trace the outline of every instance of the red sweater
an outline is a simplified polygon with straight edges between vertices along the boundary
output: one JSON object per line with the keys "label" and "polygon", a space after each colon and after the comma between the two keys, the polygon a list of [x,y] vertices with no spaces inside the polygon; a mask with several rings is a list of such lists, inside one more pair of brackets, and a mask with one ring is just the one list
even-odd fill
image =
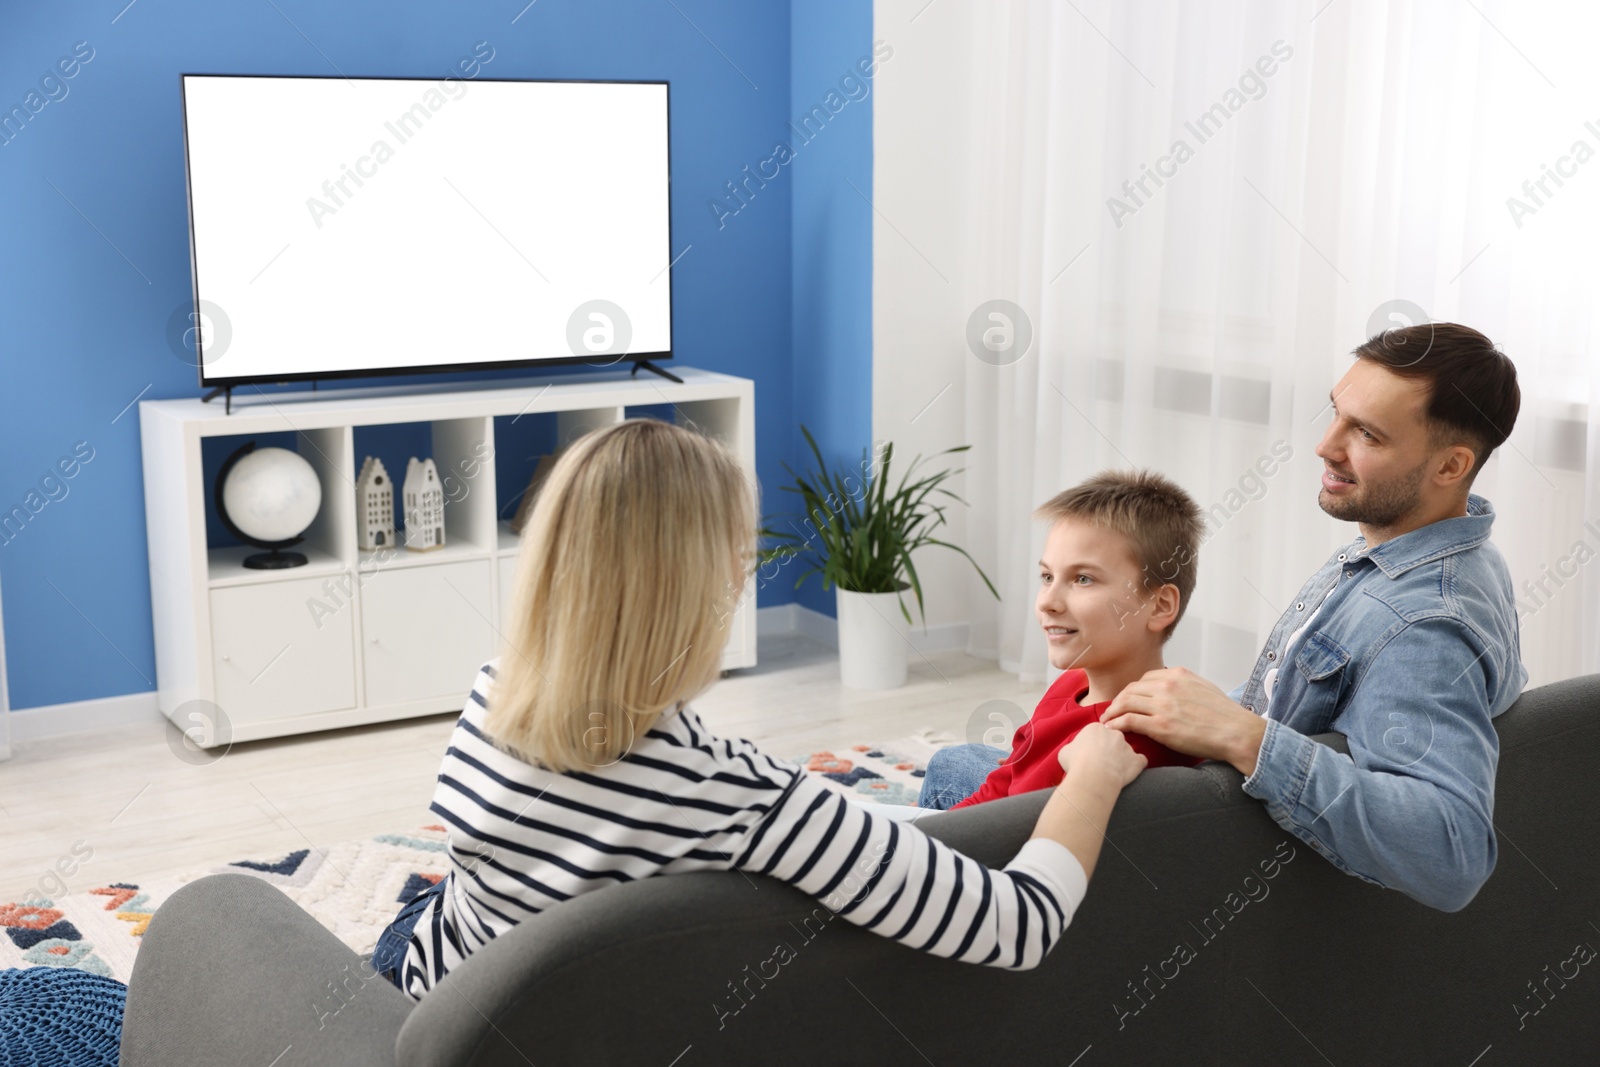
{"label": "red sweater", "polygon": [[[1076,669],[1064,672],[1043,696],[1031,718],[1015,731],[1010,755],[988,776],[978,791],[952,807],[958,808],[1058,785],[1064,776],[1057,754],[1086,724],[1098,720],[1111,701],[1082,706],[1077,700],[1086,694],[1089,684],[1085,672]],[[1177,752],[1144,735],[1129,731],[1123,734],[1133,749],[1147,757],[1148,766],[1195,766],[1203,760]]]}

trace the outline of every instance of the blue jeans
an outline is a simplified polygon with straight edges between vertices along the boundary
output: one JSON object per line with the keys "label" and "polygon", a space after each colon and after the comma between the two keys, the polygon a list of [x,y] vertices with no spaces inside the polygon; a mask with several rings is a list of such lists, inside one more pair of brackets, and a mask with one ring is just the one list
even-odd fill
{"label": "blue jeans", "polygon": [[968,743],[942,748],[931,757],[927,766],[918,801],[919,807],[937,810],[947,810],[973,794],[980,788],[986,778],[1009,754],[1007,750],[982,744]]}
{"label": "blue jeans", "polygon": [[411,935],[422,911],[429,907],[433,898],[442,892],[448,880],[448,875],[419,893],[402,907],[396,917],[381,933],[369,963],[372,970],[398,987],[402,984],[400,972],[407,952]]}

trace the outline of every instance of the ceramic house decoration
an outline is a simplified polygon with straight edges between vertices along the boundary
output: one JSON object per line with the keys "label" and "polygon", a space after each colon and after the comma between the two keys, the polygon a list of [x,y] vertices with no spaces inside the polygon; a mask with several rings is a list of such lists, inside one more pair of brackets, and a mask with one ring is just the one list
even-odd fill
{"label": "ceramic house decoration", "polygon": [[417,551],[425,551],[441,548],[445,545],[443,489],[432,458],[419,461],[415,456],[408,460],[406,477],[403,487],[405,538],[406,549]]}
{"label": "ceramic house decoration", "polygon": [[358,549],[362,551],[372,551],[393,546],[395,542],[394,499],[392,483],[380,459],[368,455],[364,460],[356,482],[357,526]]}

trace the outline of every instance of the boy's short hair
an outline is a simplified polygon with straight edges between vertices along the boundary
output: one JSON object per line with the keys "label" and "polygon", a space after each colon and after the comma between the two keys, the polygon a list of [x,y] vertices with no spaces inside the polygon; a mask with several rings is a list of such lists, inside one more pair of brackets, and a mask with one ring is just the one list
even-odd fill
{"label": "boy's short hair", "polygon": [[1144,576],[1141,600],[1165,584],[1174,584],[1180,596],[1178,614],[1161,635],[1165,643],[1187,609],[1197,578],[1197,557],[1204,526],[1203,513],[1191,496],[1174,482],[1151,470],[1134,471],[1109,469],[1053,497],[1034,511],[1033,519],[1074,519],[1115,531],[1123,536]]}

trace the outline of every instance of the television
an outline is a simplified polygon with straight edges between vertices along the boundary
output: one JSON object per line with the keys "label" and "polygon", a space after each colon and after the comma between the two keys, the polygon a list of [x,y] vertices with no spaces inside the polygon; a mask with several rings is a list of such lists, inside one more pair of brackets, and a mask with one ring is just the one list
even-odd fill
{"label": "television", "polygon": [[225,390],[244,384],[571,363],[604,366],[672,358],[668,87],[665,81],[367,78],[185,74],[181,78],[194,310],[184,337],[204,388]]}

